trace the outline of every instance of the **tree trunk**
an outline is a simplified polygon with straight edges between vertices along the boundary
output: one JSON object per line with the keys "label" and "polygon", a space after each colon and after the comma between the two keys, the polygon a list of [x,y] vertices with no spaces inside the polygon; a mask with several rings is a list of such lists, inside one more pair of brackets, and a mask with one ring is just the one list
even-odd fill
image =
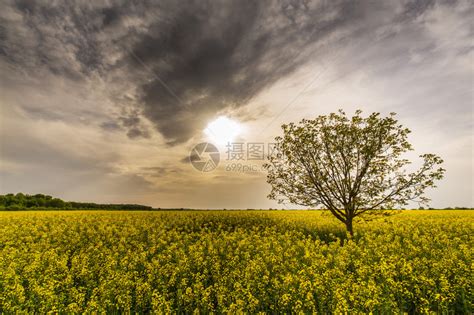
{"label": "tree trunk", "polygon": [[345,223],[346,225],[346,229],[348,233],[349,233],[352,238],[353,236],[353,219],[354,218],[350,217],[348,218],[347,218]]}

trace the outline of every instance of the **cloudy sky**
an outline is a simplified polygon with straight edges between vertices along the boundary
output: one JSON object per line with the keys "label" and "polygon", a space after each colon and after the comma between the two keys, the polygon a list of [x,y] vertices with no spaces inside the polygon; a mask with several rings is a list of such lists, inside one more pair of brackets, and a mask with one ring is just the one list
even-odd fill
{"label": "cloudy sky", "polygon": [[[397,112],[399,121],[413,131],[410,138],[416,150],[413,156],[427,152],[439,154],[445,161],[446,175],[437,190],[428,192],[434,207],[473,206],[473,25],[474,7],[471,1],[328,1],[42,1],[1,1],[0,27],[0,192],[47,193],[67,200],[146,204],[158,207],[229,208],[269,208],[277,205],[265,197],[270,190],[260,169],[261,160],[249,160],[245,149],[244,160],[231,160],[229,150],[222,142],[231,130],[235,143],[264,143],[265,147],[279,134],[281,124],[335,111],[340,108],[350,113],[359,108],[366,112]],[[188,159],[194,145],[207,141],[214,142],[220,152],[220,164],[212,172],[202,172],[193,168]],[[225,130],[211,123],[217,120],[227,126]]]}

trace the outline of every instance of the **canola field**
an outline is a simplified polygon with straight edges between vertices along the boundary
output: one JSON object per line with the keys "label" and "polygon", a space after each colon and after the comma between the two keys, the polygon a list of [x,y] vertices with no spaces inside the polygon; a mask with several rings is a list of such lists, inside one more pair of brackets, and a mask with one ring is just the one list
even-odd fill
{"label": "canola field", "polygon": [[145,212],[73,211],[0,212],[0,313],[118,313],[318,313],[418,313],[471,314],[473,310],[473,249],[474,211],[407,211],[388,217],[381,217],[370,222],[356,222],[354,239],[347,239],[342,224],[319,211],[167,211]]}

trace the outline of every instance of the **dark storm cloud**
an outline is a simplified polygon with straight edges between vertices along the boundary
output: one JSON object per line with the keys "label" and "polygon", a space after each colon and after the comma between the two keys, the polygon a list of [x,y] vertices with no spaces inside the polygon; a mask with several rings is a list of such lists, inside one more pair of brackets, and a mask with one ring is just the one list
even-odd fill
{"label": "dark storm cloud", "polygon": [[2,15],[1,22],[4,35],[6,40],[2,42],[1,50],[7,61],[21,69],[29,71],[44,67],[54,74],[76,80],[101,67],[102,55],[94,35],[100,27],[101,23],[97,18],[88,19],[87,11],[74,6],[61,6],[51,2],[17,1],[11,3],[7,10]]}
{"label": "dark storm cloud", "polygon": [[[203,128],[207,119],[223,108],[242,106],[266,87],[292,72],[307,60],[316,44],[323,41],[335,31],[339,31],[349,23],[362,15],[358,7],[354,2],[343,2],[311,6],[303,2],[286,3],[282,2],[254,1],[250,2],[234,1],[223,4],[219,2],[198,2],[175,8],[169,16],[150,25],[149,31],[133,48],[131,59],[136,68],[146,66],[157,76],[152,81],[142,85],[140,99],[143,103],[145,115],[151,120],[170,143],[180,143],[187,140]],[[332,14],[330,18],[325,14]]]}
{"label": "dark storm cloud", "polygon": [[122,126],[124,126],[127,130],[128,128],[127,136],[132,139],[141,138],[149,138],[150,136],[149,132],[146,128],[142,126],[140,116],[139,118],[138,114],[134,113],[134,114],[127,116],[123,116],[118,119],[121,121]]}
{"label": "dark storm cloud", "polygon": [[114,121],[107,121],[102,123],[101,122],[100,127],[103,129],[109,131],[117,131],[122,129],[120,125]]}
{"label": "dark storm cloud", "polygon": [[[143,126],[142,117],[150,120],[169,144],[183,143],[204,127],[208,119],[223,109],[241,107],[267,87],[296,70],[319,54],[362,37],[371,37],[380,25],[407,23],[435,6],[434,0],[407,1],[399,12],[393,12],[393,6],[377,1],[337,1],[301,1],[171,1],[149,2],[78,2],[70,3],[19,1],[5,2],[0,15],[0,58],[16,71],[33,75],[46,71],[74,81],[86,81],[95,75],[106,79],[113,98],[118,99],[117,106],[127,105],[135,108],[124,116],[117,116],[115,124],[110,122],[101,125],[106,130],[123,128],[130,138],[150,137],[150,132]],[[130,85],[135,94],[131,97],[118,95],[122,92],[116,86]]]}
{"label": "dark storm cloud", "polygon": [[132,139],[141,138],[148,138],[150,137],[149,133],[145,130],[134,127],[133,127],[129,129],[127,133],[127,136]]}

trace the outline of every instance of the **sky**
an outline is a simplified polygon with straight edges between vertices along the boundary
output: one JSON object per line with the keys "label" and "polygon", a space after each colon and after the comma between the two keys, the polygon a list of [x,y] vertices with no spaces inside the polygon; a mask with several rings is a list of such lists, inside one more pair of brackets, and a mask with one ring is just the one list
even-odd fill
{"label": "sky", "polygon": [[[473,18],[474,4],[470,1],[328,1],[57,1],[1,1],[0,27],[0,193],[45,193],[67,200],[113,203],[136,203],[165,208],[293,208],[267,199],[270,188],[261,167],[262,161],[249,153],[257,146],[266,149],[281,132],[281,125],[343,109],[349,114],[360,108],[364,114],[396,112],[400,123],[412,130],[409,139],[416,149],[410,156],[417,166],[419,153],[436,153],[445,160],[446,175],[436,189],[427,192],[432,207],[473,206]],[[205,172],[192,163],[195,145],[208,142],[214,143],[219,162],[216,168]]]}

